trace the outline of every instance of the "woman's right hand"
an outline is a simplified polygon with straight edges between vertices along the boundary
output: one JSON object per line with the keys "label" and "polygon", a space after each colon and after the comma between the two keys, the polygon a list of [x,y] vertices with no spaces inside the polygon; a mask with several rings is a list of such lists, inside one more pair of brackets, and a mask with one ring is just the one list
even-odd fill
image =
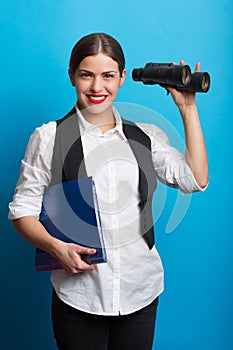
{"label": "woman's right hand", "polygon": [[86,271],[93,271],[94,269],[94,265],[91,265],[82,260],[81,255],[92,255],[96,253],[95,249],[83,247],[79,245],[71,243],[66,243],[62,241],[58,241],[57,243],[56,252],[55,256],[64,270],[68,275],[72,275],[78,273]]}
{"label": "woman's right hand", "polygon": [[94,271],[94,265],[91,265],[82,260],[81,255],[92,255],[96,253],[96,249],[86,248],[76,244],[70,243],[66,243],[58,239],[51,236],[46,230],[39,220],[33,216],[26,216],[13,220],[13,224],[16,230],[26,239],[32,244],[37,247],[47,252],[58,260],[66,273],[70,275],[85,271]]}

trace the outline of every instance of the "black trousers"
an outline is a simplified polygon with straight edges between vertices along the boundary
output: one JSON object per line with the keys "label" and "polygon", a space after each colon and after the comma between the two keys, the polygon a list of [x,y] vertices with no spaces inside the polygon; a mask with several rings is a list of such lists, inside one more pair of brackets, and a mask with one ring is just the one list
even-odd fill
{"label": "black trousers", "polygon": [[83,312],[75,309],[66,304],[59,299],[53,290],[52,303],[52,319],[55,339],[59,350],[136,350],[151,350],[153,341],[158,297],[151,304],[136,312],[128,315],[108,316],[95,315]]}

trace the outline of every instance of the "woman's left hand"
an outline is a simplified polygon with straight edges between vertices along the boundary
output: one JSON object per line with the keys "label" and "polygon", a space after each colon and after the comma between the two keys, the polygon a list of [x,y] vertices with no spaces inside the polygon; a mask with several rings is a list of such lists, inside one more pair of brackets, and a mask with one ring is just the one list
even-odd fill
{"label": "woman's left hand", "polygon": [[[167,87],[168,91],[170,92],[175,103],[178,107],[180,109],[182,109],[195,104],[195,93],[188,91],[180,91],[173,88]],[[200,70],[200,62],[198,62],[195,67],[195,72],[199,72]],[[184,65],[185,63],[182,59],[179,64]]]}
{"label": "woman's left hand", "polygon": [[[173,88],[168,88],[176,105],[178,106],[180,113],[183,122],[186,140],[186,160],[190,167],[198,185],[203,188],[207,185],[208,181],[208,163],[206,149],[196,104],[195,101],[195,93],[187,91],[179,91]],[[200,71],[200,63],[196,63],[195,72]],[[184,65],[184,61],[182,59],[179,64]]]}

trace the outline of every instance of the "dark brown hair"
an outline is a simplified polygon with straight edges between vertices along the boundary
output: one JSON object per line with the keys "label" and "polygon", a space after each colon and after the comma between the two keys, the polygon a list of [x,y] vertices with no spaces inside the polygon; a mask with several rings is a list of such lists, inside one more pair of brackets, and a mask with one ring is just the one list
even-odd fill
{"label": "dark brown hair", "polygon": [[112,58],[112,59],[118,63],[120,75],[121,75],[125,67],[125,59],[123,51],[119,43],[111,36],[107,34],[103,33],[94,33],[83,37],[76,43],[72,50],[69,65],[70,70],[74,73],[83,59],[89,56],[95,55],[101,52]]}

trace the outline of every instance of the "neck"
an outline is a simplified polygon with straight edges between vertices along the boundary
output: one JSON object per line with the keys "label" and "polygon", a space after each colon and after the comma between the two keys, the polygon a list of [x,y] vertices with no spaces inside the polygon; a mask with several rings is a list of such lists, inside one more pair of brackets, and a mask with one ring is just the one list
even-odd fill
{"label": "neck", "polygon": [[78,105],[80,110],[81,110],[83,116],[87,122],[98,127],[101,131],[103,133],[104,133],[109,130],[114,128],[116,124],[112,109],[112,105],[110,105],[104,110],[99,113],[91,112],[91,110],[87,109],[83,109]]}

